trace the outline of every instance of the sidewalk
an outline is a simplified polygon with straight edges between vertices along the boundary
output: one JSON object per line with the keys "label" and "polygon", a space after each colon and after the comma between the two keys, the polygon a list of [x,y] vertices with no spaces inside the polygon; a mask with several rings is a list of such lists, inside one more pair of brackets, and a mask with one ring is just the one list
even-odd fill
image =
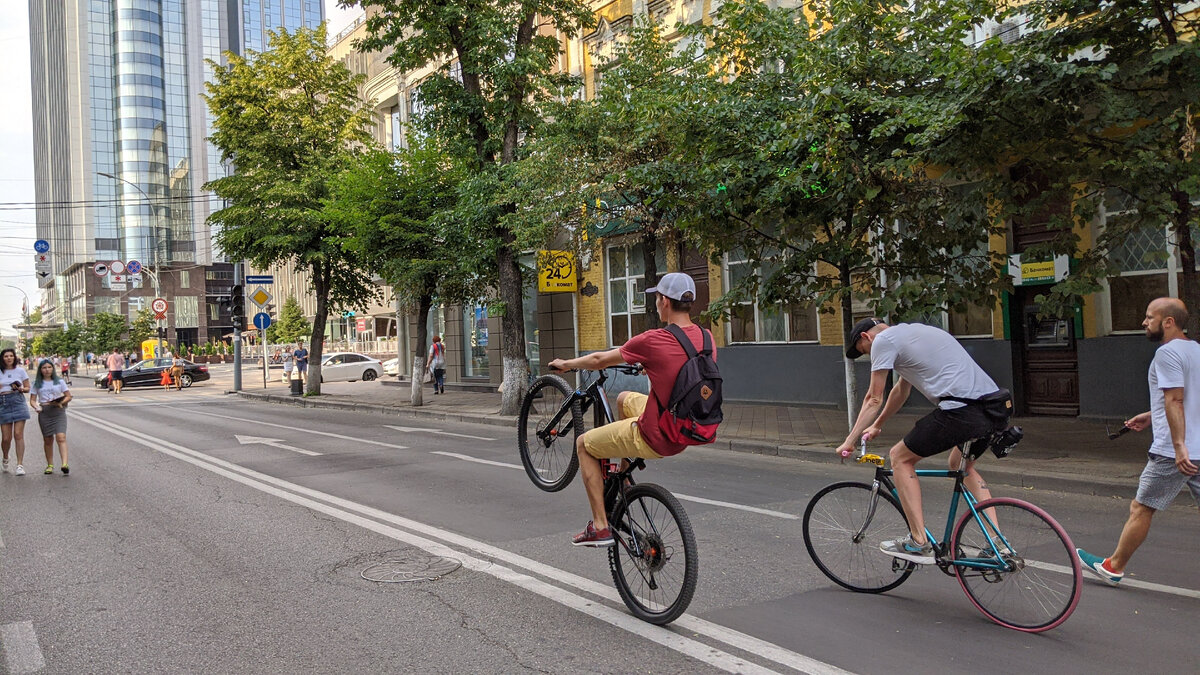
{"label": "sidewalk", "polygon": [[[1151,439],[1149,433],[1131,433],[1109,442],[1104,425],[1070,418],[1028,417],[1013,420],[1025,430],[1025,438],[1009,457],[1000,461],[988,453],[981,461],[988,481],[1015,486],[1127,498],[1133,497]],[[723,407],[725,418],[713,448],[828,463],[840,461],[832,450],[844,438],[847,422],[845,412],[827,408],[726,402]],[[286,386],[276,377],[264,393],[258,380],[241,393],[242,397],[307,407],[341,408],[421,419],[455,421],[515,427],[517,418],[498,415],[500,394],[454,391],[435,396],[427,386],[422,408],[409,405],[410,391],[408,383],[378,382],[332,383],[324,385],[322,397],[291,397]],[[904,435],[920,414],[902,413],[894,416],[872,449],[882,454]],[[945,466],[941,458],[931,460],[929,469]],[[865,469],[855,475],[865,479],[870,475]]]}

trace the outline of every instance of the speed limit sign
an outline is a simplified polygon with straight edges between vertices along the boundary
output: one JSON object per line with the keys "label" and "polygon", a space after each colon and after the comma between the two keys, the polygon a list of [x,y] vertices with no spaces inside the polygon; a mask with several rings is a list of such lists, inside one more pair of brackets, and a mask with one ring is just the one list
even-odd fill
{"label": "speed limit sign", "polygon": [[165,319],[168,306],[167,301],[162,298],[155,298],[151,304],[151,308],[154,313],[156,319]]}

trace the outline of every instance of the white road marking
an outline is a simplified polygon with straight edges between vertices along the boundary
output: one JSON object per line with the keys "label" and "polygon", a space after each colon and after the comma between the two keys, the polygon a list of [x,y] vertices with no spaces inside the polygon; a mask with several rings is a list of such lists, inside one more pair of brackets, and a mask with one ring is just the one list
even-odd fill
{"label": "white road marking", "polygon": [[678,499],[688,501],[704,504],[717,506],[745,511],[769,516],[783,519],[796,520],[800,519],[800,516],[784,512],[711,499],[686,495],[677,493],[673,493]]}
{"label": "white road marking", "polygon": [[[1180,596],[1200,599],[1200,591],[1126,578],[1119,583],[1120,587],[1131,587]],[[1055,564],[1038,561],[1027,561],[1028,566],[1068,575],[1074,574],[1072,568]]]}
{"label": "white road marking", "polygon": [[[489,575],[602,621],[638,637],[644,638],[714,667],[732,673],[770,673],[774,671],[685,636],[676,631],[644,623],[626,612],[593,601],[536,578],[490,561],[466,555],[461,551],[410,532],[386,525],[350,511],[370,512],[376,510],[247,469],[171,442],[157,439],[139,432],[121,428],[93,417],[76,414],[77,419],[134,441],[162,454],[173,457],[281,499],[295,503],[399,541],[418,547],[432,554],[459,559],[465,568]],[[397,518],[450,537],[460,538],[480,546],[489,546],[430,526]],[[815,675],[838,674],[847,672],[811,659],[825,668],[807,671]],[[339,503],[348,504],[351,510],[332,505]],[[318,501],[303,495],[310,495],[323,501]]]}
{"label": "white road marking", "polygon": [[228,416],[189,408],[188,412],[220,418],[251,423],[258,425],[302,431],[307,433],[342,439],[356,443],[368,444],[397,449],[408,449],[408,446],[399,445],[338,434],[334,433],[301,428],[294,425],[277,424],[258,420]]}
{"label": "white road marking", "polygon": [[490,460],[482,459],[458,453],[439,451],[430,451],[430,454],[441,455],[471,462],[521,470],[525,468],[521,465]]}
{"label": "white road marking", "polygon": [[4,548],[4,544],[3,539],[4,538],[0,537],[0,549]]}
{"label": "white road marking", "polygon": [[0,626],[0,646],[3,650],[9,672],[14,674],[35,672],[43,669],[47,666],[39,646],[32,622],[26,621]]}
{"label": "white road marking", "polygon": [[411,427],[388,425],[382,425],[388,428],[407,433],[414,432],[422,432],[448,436],[452,436],[477,440],[486,441],[492,441],[496,440],[495,438],[470,435],[444,431],[433,428]]}
{"label": "white road marking", "polygon": [[310,456],[321,456],[323,453],[306,450],[294,447],[283,443],[281,439],[266,438],[251,436],[234,435],[236,439],[241,445],[252,444],[261,444]]}

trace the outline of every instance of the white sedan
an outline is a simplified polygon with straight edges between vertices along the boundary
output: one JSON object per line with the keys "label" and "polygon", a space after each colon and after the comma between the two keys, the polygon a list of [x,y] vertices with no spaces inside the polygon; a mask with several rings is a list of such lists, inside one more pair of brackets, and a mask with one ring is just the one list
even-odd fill
{"label": "white sedan", "polygon": [[321,382],[352,381],[362,380],[369,381],[377,379],[384,371],[382,362],[366,355],[350,352],[336,352],[323,355],[321,363]]}
{"label": "white sedan", "polygon": [[383,362],[384,373],[391,376],[399,376],[399,358],[393,358]]}

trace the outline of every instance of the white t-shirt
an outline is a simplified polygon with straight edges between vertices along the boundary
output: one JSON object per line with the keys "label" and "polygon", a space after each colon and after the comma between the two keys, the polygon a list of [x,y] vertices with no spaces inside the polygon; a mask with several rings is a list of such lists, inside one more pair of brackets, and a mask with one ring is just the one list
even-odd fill
{"label": "white t-shirt", "polygon": [[27,372],[23,367],[18,366],[12,369],[0,372],[0,393],[9,393],[15,390],[19,390],[21,383],[29,379]]}
{"label": "white t-shirt", "polygon": [[1174,339],[1158,347],[1149,369],[1148,379],[1150,392],[1153,441],[1149,452],[1174,459],[1175,452],[1165,410],[1165,389],[1182,387],[1184,391],[1185,439],[1190,460],[1200,460],[1200,343],[1186,339]]}
{"label": "white t-shirt", "polygon": [[62,397],[70,388],[64,380],[60,380],[56,383],[52,380],[42,382],[42,387],[30,390],[36,393],[40,404],[44,404]]}
{"label": "white t-shirt", "polygon": [[949,396],[974,399],[996,392],[999,388],[991,377],[982,370],[953,336],[938,328],[921,324],[899,324],[886,328],[875,336],[870,353],[872,371],[892,370],[942,409],[959,408],[966,404],[952,401],[939,402],[942,397]]}

